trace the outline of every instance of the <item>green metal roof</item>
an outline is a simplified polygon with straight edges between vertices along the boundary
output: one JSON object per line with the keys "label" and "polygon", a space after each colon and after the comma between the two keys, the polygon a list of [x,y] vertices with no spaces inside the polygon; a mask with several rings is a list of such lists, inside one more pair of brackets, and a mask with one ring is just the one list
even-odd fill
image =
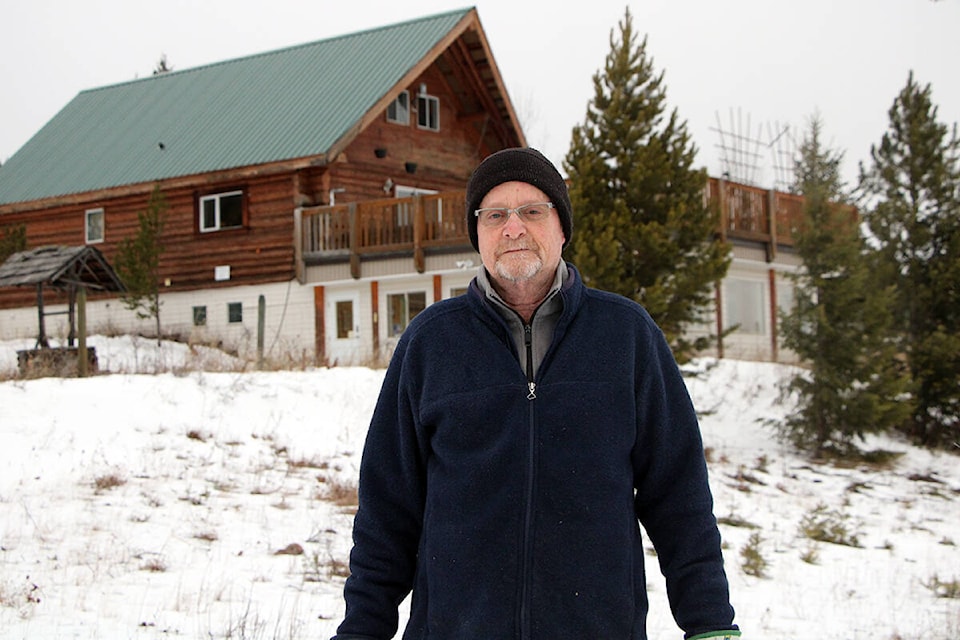
{"label": "green metal roof", "polygon": [[468,8],[298,46],[81,92],[0,168],[0,204],[27,201],[155,180],[325,154],[472,9]]}

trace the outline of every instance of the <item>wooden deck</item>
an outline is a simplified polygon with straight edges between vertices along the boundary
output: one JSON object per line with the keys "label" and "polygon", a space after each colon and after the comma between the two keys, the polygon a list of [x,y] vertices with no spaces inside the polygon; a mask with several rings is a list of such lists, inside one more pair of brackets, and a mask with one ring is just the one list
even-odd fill
{"label": "wooden deck", "polygon": [[[424,253],[431,250],[462,250],[470,247],[465,218],[464,191],[450,191],[404,198],[390,198],[298,209],[295,213],[295,233],[298,276],[305,265],[349,259],[353,276],[359,278],[361,259],[394,254],[413,256],[415,270],[424,271]],[[793,246],[793,231],[798,228],[803,214],[803,196],[709,178],[704,190],[705,204],[719,209],[720,222],[717,236],[724,240],[739,240],[765,245],[769,259],[774,260],[778,246]]]}

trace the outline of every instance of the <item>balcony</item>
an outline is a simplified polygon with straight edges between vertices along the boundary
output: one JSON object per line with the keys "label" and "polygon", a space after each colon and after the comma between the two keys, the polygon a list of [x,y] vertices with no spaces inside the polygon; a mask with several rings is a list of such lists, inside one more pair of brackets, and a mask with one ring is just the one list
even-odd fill
{"label": "balcony", "polygon": [[719,211],[720,222],[718,233],[722,240],[734,239],[763,244],[767,249],[768,259],[772,260],[779,246],[792,246],[794,234],[802,222],[804,199],[799,195],[764,189],[709,177],[704,193],[704,201],[707,206],[716,207]]}
{"label": "balcony", "polygon": [[[353,277],[360,278],[360,260],[393,255],[412,255],[417,272],[423,273],[425,252],[470,250],[465,217],[464,191],[450,191],[404,198],[388,198],[325,206],[300,208],[295,211],[296,262],[300,277],[305,265],[349,260]],[[724,240],[733,239],[765,245],[770,261],[775,257],[778,246],[792,246],[792,232],[797,229],[803,214],[803,196],[762,189],[709,177],[704,190],[704,204],[719,209],[720,220],[719,237]]]}
{"label": "balcony", "polygon": [[412,255],[417,272],[424,272],[424,256],[427,251],[471,250],[465,219],[465,195],[463,190],[402,198],[380,199],[327,206],[299,208],[295,213],[298,265],[317,264],[331,261],[350,260],[352,277],[360,277],[360,260],[374,256],[383,257],[393,254]]}

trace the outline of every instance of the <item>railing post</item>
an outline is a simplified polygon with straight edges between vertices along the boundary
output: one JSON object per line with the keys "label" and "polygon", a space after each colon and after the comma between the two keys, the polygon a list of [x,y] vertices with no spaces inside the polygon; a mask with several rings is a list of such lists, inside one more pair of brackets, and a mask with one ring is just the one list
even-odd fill
{"label": "railing post", "polygon": [[776,259],[777,251],[777,212],[776,208],[777,202],[777,196],[775,188],[768,191],[768,218],[769,242],[767,252],[767,259],[769,263]]}
{"label": "railing post", "polygon": [[717,181],[717,203],[719,208],[720,224],[720,236],[721,242],[726,243],[728,227],[729,223],[726,202],[726,180],[720,177]]}
{"label": "railing post", "polygon": [[349,224],[350,246],[350,266],[351,276],[355,279],[361,278],[361,269],[359,251],[360,240],[359,236],[360,232],[360,228],[358,218],[358,209],[356,201],[349,204]]}
{"label": "railing post", "polygon": [[419,273],[425,272],[425,262],[423,245],[426,225],[425,224],[425,214],[422,195],[414,195],[413,200],[413,241],[414,247],[413,256],[415,269]]}
{"label": "railing post", "polygon": [[294,210],[293,231],[294,241],[295,277],[301,285],[305,283],[305,271],[303,255],[303,245],[305,241],[303,229],[302,208],[297,206]]}

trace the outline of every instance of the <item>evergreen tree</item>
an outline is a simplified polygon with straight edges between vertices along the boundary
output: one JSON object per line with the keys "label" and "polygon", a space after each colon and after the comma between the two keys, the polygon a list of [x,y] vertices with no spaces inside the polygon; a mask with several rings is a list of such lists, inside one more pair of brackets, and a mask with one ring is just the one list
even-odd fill
{"label": "evergreen tree", "polygon": [[118,246],[115,258],[115,268],[126,289],[121,298],[128,309],[135,312],[140,319],[155,318],[158,346],[161,339],[160,303],[160,259],[164,249],[162,242],[162,237],[167,207],[166,200],[158,185],[153,190],[146,209],[138,214],[138,226],[136,235],[121,241]]}
{"label": "evergreen tree", "polygon": [[804,267],[794,277],[794,307],[782,316],[781,333],[784,345],[794,351],[808,368],[794,376],[785,389],[796,395],[798,409],[781,424],[781,432],[800,448],[819,454],[828,448],[849,454],[855,439],[862,439],[868,433],[885,431],[900,424],[911,411],[906,399],[906,379],[898,362],[896,344],[892,337],[892,289],[871,287],[872,275],[864,257],[865,243],[860,233],[857,212],[847,201],[840,176],[841,155],[824,148],[821,142],[822,123],[817,116],[811,119],[808,133],[801,145],[795,168],[796,190],[804,196],[804,219],[795,235],[795,245]]}
{"label": "evergreen tree", "polygon": [[26,231],[26,226],[23,224],[7,225],[0,229],[0,264],[3,264],[9,257],[15,253],[26,250],[27,246]]}
{"label": "evergreen tree", "polygon": [[611,29],[610,48],[603,71],[593,75],[594,96],[588,105],[584,123],[573,128],[571,146],[563,163],[570,180],[576,231],[566,253],[582,272],[586,284],[618,293],[643,304],[664,332],[679,363],[688,360],[696,351],[708,347],[712,335],[693,341],[684,335],[688,326],[703,322],[714,304],[715,286],[725,275],[730,263],[728,248],[714,239],[719,217],[704,203],[705,171],[692,169],[696,150],[675,109],[667,115],[663,73],[657,74],[646,52],[646,37],[638,46],[629,8],[617,34]]}
{"label": "evergreen tree", "polygon": [[920,86],[911,74],[889,111],[890,127],[878,146],[871,147],[871,167],[861,167],[860,185],[868,207],[866,219],[875,244],[876,274],[896,288],[899,329],[915,395],[914,411],[903,430],[916,441],[927,446],[953,446],[960,441],[960,144],[955,123],[951,129],[937,121],[937,108],[932,102],[930,85]]}

